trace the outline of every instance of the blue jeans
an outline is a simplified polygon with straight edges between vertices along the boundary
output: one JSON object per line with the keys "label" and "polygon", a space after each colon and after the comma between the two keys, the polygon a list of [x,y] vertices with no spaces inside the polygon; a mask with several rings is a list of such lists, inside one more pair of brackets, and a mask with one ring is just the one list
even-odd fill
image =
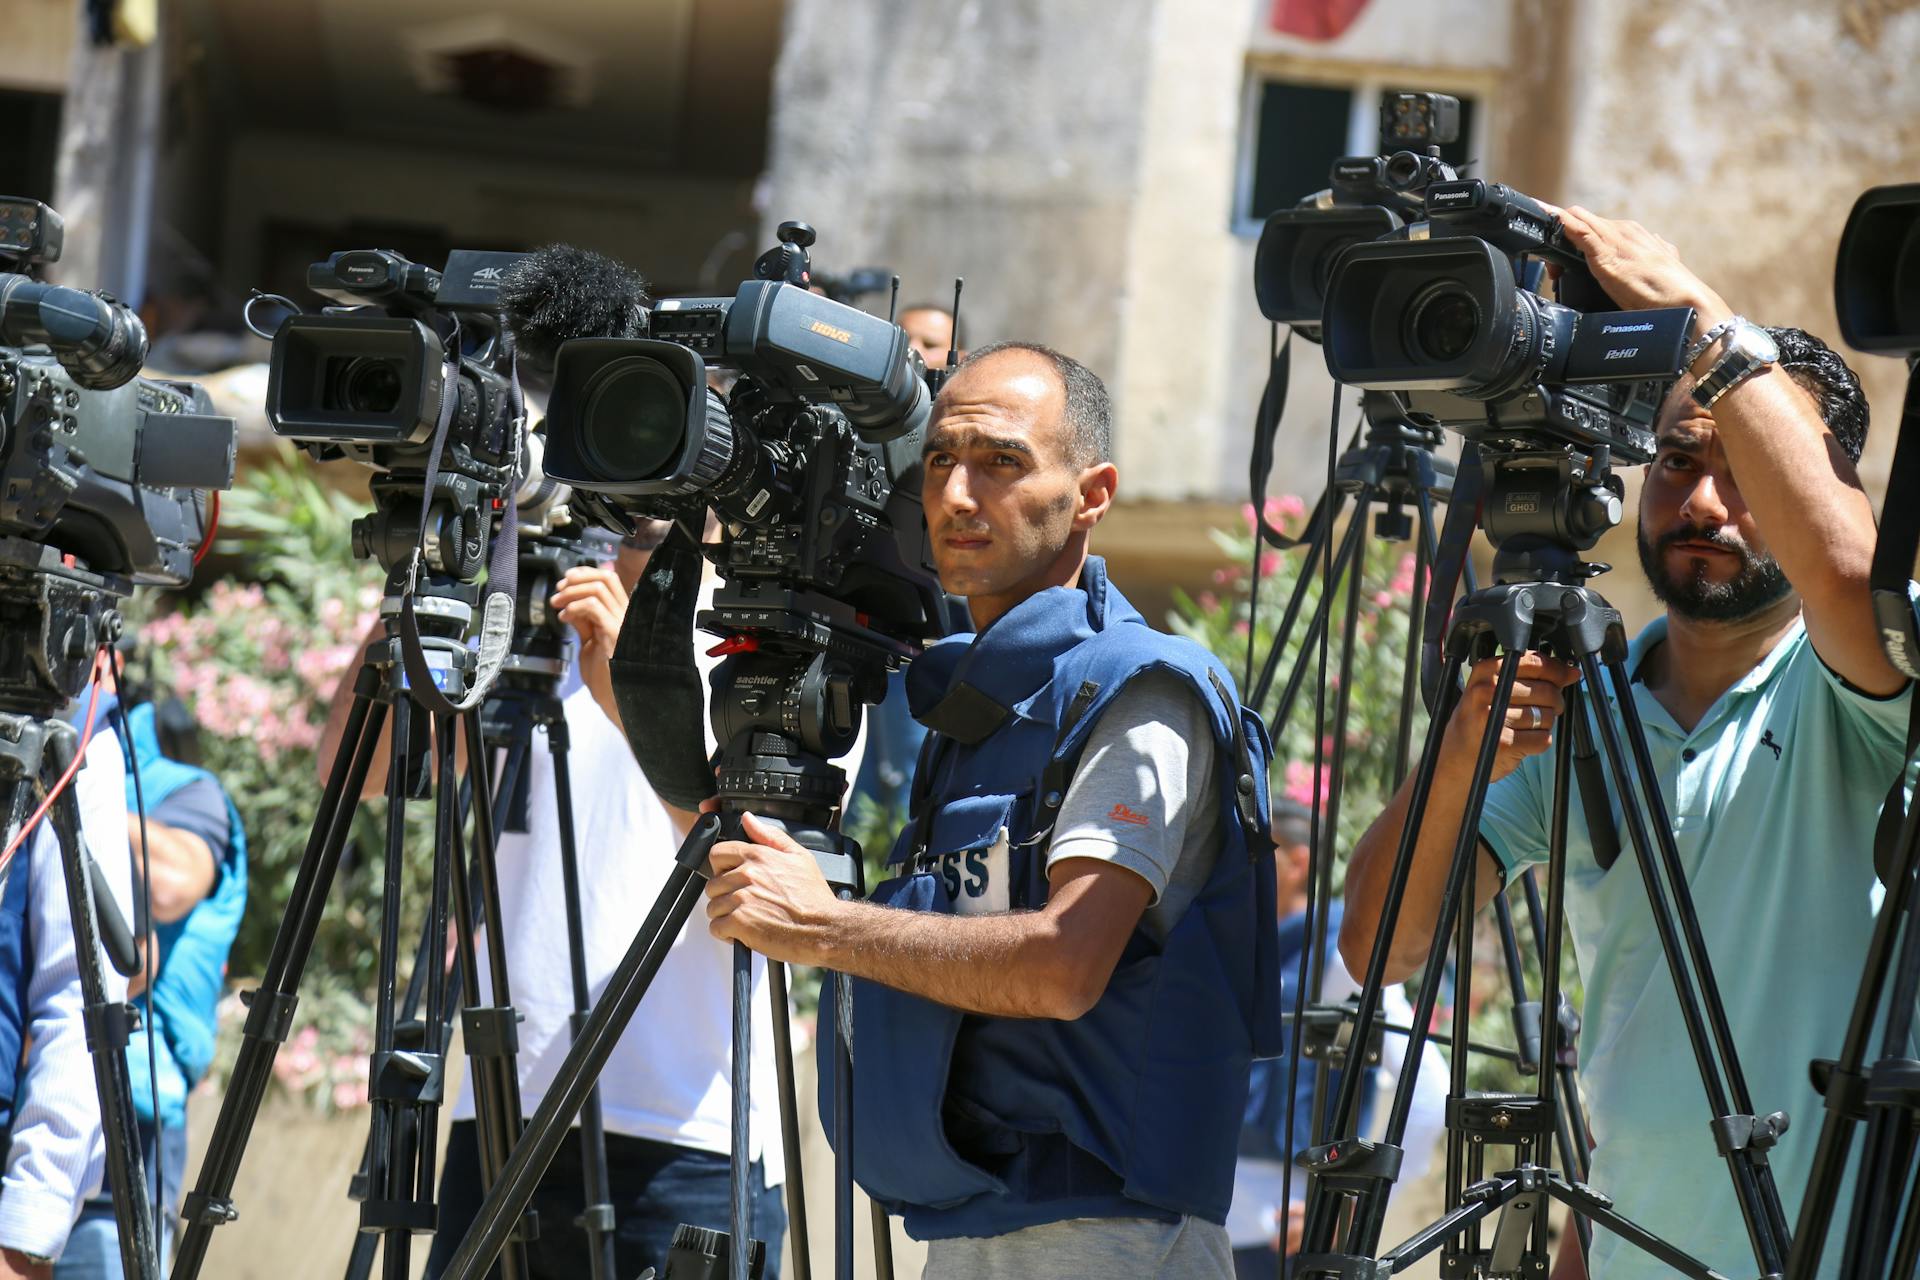
{"label": "blue jeans", "polygon": [[[99,1194],[86,1203],[68,1239],[67,1245],[54,1269],[55,1280],[123,1280],[117,1224],[114,1213],[112,1188],[104,1184]],[[157,1132],[151,1124],[142,1120],[140,1127],[147,1197],[152,1198],[157,1173],[163,1177],[163,1216],[161,1224],[161,1259],[163,1268],[176,1235],[176,1218],[183,1195],[188,1140],[184,1127],[171,1127]]]}
{"label": "blue jeans", "polygon": [[[616,1275],[631,1278],[651,1266],[663,1270],[675,1227],[683,1222],[726,1232],[730,1218],[729,1159],[724,1155],[610,1133],[606,1141],[611,1199],[615,1214]],[[527,1207],[538,1214],[539,1236],[526,1244],[529,1280],[579,1280],[592,1272],[586,1231],[575,1223],[585,1204],[579,1128],[571,1129]],[[431,1280],[441,1276],[476,1215],[483,1199],[476,1124],[464,1121],[451,1125],[440,1181],[438,1224],[425,1274]],[[778,1191],[766,1187],[762,1164],[755,1162],[750,1176],[753,1236],[766,1242],[768,1256],[762,1277],[777,1280],[786,1216]]]}

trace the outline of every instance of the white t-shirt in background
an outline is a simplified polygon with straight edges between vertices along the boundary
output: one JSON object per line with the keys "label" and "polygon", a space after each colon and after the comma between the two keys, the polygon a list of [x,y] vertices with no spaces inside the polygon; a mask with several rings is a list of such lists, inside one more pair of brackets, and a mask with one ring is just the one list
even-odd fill
{"label": "white t-shirt in background", "polygon": [[[607,1131],[724,1154],[730,1150],[731,992],[732,948],[709,935],[703,898],[686,920],[598,1081]],[[680,839],[635,760],[623,732],[582,687],[565,699],[587,970],[595,1000],[649,914],[672,868]],[[513,1006],[520,1013],[518,1069],[524,1108],[529,1115],[554,1079],[570,1045],[568,1021],[573,1004],[553,767],[546,734],[535,732],[531,756],[527,834],[501,833],[497,855]],[[768,1186],[784,1180],[765,963],[754,957],[751,1060],[752,1151],[765,1161]],[[471,1079],[463,1081],[454,1118],[474,1117]],[[489,990],[483,937],[480,964],[483,990]]]}

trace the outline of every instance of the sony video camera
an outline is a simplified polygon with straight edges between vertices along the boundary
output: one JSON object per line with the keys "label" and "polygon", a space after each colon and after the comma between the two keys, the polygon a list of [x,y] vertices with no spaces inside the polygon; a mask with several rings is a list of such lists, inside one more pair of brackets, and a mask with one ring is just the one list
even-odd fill
{"label": "sony video camera", "polygon": [[431,505],[431,526],[424,552],[429,569],[468,582],[478,576],[493,515],[492,503],[540,482],[525,446],[525,419],[514,381],[512,347],[498,310],[499,281],[521,254],[463,250],[452,252],[442,273],[386,249],[341,251],[308,268],[308,287],[343,305],[315,314],[290,313],[273,334],[266,413],[275,432],[300,444],[319,460],[349,457],[383,472],[371,482],[377,510],[355,524],[356,551],[390,570],[407,560],[416,545],[421,485],[442,414],[449,418]]}
{"label": "sony video camera", "polygon": [[57,212],[36,200],[0,197],[0,276],[0,534],[71,554],[87,570],[152,585],[179,586],[190,580],[194,555],[207,535],[208,493],[231,486],[235,459],[235,423],[215,413],[205,389],[189,382],[139,377],[147,346],[144,328],[135,312],[105,294],[45,284],[26,273],[61,256],[64,226]]}
{"label": "sony video camera", "polygon": [[[921,440],[932,406],[920,361],[900,327],[806,289],[809,227],[791,222],[732,298],[664,299],[652,308],[648,338],[579,338],[559,347],[547,419],[549,473],[574,487],[574,500],[619,527],[635,514],[699,523],[710,508],[726,528],[718,567],[733,589],[717,598],[711,627],[766,633],[774,644],[784,626],[824,639],[816,621],[881,644],[895,657],[910,657],[922,639],[942,633],[940,592],[928,558],[917,483]],[[727,400],[708,390],[709,365],[740,373]]]}

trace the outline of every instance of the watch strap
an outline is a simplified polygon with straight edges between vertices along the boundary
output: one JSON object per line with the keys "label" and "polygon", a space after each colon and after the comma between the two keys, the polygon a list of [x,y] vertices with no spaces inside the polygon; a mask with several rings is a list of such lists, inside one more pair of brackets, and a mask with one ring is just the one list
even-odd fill
{"label": "watch strap", "polygon": [[1710,410],[1717,401],[1739,384],[1776,363],[1777,356],[1770,358],[1741,341],[1747,330],[1756,330],[1762,338],[1767,337],[1765,331],[1743,319],[1739,320],[1730,338],[1729,347],[1693,387],[1691,396],[1701,408]]}
{"label": "watch strap", "polygon": [[1680,367],[1682,371],[1691,369],[1695,362],[1721,338],[1734,330],[1737,326],[1746,322],[1743,316],[1734,315],[1709,329],[1699,340],[1685,350]]}

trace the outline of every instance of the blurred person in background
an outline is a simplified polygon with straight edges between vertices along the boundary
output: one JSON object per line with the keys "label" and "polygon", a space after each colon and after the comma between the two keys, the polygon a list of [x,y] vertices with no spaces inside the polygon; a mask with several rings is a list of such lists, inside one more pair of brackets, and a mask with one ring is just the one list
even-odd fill
{"label": "blurred person in background", "polygon": [[[132,754],[139,773],[127,772],[124,790],[128,836],[137,865],[151,889],[154,952],[147,955],[145,934],[135,933],[147,966],[129,984],[141,1017],[127,1048],[133,1106],[138,1117],[149,1196],[158,1185],[164,1212],[162,1259],[172,1238],[183,1191],[187,1158],[187,1096],[211,1066],[217,1033],[216,1009],[224,988],[227,958],[238,931],[247,901],[246,841],[239,815],[217,778],[199,765],[198,730],[185,706],[174,700],[103,695],[95,726],[107,727]],[[111,1184],[87,1202],[54,1274],[58,1280],[121,1280],[122,1271]]]}

